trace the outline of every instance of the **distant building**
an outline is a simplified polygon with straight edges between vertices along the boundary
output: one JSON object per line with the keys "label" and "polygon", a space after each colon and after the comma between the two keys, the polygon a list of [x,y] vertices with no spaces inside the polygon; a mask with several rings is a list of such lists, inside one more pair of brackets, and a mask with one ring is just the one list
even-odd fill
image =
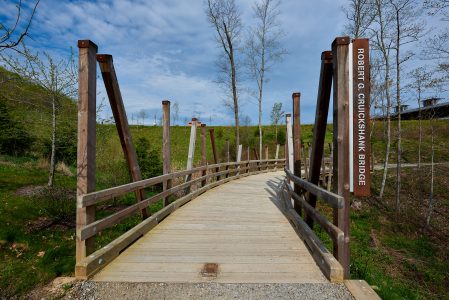
{"label": "distant building", "polygon": [[[449,102],[438,103],[444,99],[440,98],[433,97],[422,100],[422,104],[421,108],[416,108],[408,109],[409,105],[401,105],[400,110],[398,106],[394,106],[391,114],[391,118],[394,119],[398,117],[398,112],[400,111],[402,121],[403,120],[408,120],[429,119],[431,118],[436,119],[442,119],[449,118]],[[384,116],[377,116],[372,119],[380,120],[384,119]]]}
{"label": "distant building", "polygon": [[[449,118],[449,102],[438,103],[442,98],[433,97],[422,100],[422,107],[420,108],[407,109],[408,105],[404,105],[404,108],[401,104],[401,112],[400,112],[402,120],[408,120],[429,119],[438,119]],[[398,110],[397,105],[394,109],[394,112],[391,116],[393,119],[398,117]]]}
{"label": "distant building", "polygon": [[400,104],[400,108],[399,110],[399,106],[394,106],[393,108],[395,114],[396,112],[396,115],[399,111],[403,112],[407,110],[406,109],[410,106],[408,105],[406,105],[402,104],[401,106]]}

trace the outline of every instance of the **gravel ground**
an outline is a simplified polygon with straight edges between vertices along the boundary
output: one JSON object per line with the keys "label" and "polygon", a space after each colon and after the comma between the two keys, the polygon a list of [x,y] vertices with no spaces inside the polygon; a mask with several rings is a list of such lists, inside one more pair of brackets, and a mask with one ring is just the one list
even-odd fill
{"label": "gravel ground", "polygon": [[134,299],[132,300],[147,299],[218,299],[222,300],[229,299],[299,299],[354,299],[343,284],[333,284],[329,283],[321,284],[234,284],[212,283],[132,283],[102,282],[82,281],[75,284],[71,291],[67,293],[63,299],[67,300],[80,299],[78,300]]}

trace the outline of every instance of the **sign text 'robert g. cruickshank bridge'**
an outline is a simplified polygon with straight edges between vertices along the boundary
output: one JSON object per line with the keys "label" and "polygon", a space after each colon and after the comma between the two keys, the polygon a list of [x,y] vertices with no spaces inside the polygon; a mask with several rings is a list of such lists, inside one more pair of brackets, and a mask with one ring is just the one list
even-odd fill
{"label": "sign text 'robert g. cruickshank bridge'", "polygon": [[[219,162],[213,129],[208,130],[214,161],[210,164],[206,158],[207,127],[194,118],[191,123],[189,150],[186,171],[173,171],[171,165],[170,122],[170,101],[162,101],[163,117],[162,125],[163,139],[163,176],[142,179],[120,90],[111,55],[97,54],[97,46],[89,40],[78,40],[79,54],[78,152],[76,256],[75,277],[99,284],[106,283],[221,284],[282,284],[297,285],[310,284],[302,291],[312,291],[314,284],[327,286],[331,296],[343,298],[378,299],[376,295],[364,281],[349,280],[350,261],[349,250],[349,197],[351,192],[358,196],[368,196],[370,191],[369,106],[369,73],[368,40],[339,37],[332,44],[332,51],[322,52],[321,65],[313,141],[307,150],[300,136],[300,93],[293,93],[293,115],[286,114],[286,142],[283,158],[279,158],[280,145],[271,159],[266,146],[264,154],[238,144],[235,162],[230,161],[229,148],[226,162]],[[99,191],[95,187],[96,127],[96,72],[98,62],[130,174],[131,183]],[[102,248],[95,246],[95,237],[105,230],[137,214],[141,215],[140,223]],[[136,202],[97,220],[96,206],[112,199],[134,193]],[[325,135],[332,85],[333,89],[333,143],[329,145],[330,157],[325,157]],[[313,230],[314,222],[330,236],[334,251],[329,251]],[[197,131],[200,132],[201,164],[194,167],[193,162]],[[332,222],[316,207],[317,199],[324,211],[334,212]],[[151,215],[148,206],[159,201],[164,206]],[[253,290],[253,294],[239,294],[240,298],[256,297],[257,291]],[[148,197],[147,189],[162,186]],[[318,299],[325,297],[318,293],[313,296]]]}

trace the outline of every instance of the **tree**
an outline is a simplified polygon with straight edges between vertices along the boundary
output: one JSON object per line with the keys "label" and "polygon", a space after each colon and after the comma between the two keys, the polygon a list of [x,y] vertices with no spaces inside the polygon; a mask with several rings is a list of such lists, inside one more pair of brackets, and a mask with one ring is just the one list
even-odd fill
{"label": "tree", "polygon": [[216,31],[217,42],[223,51],[223,55],[219,61],[220,73],[224,77],[218,81],[223,84],[226,90],[231,92],[232,96],[232,106],[234,114],[235,126],[235,138],[236,148],[240,144],[239,131],[239,107],[237,87],[237,74],[236,57],[238,44],[242,27],[240,13],[237,8],[234,0],[208,0],[207,5],[206,12],[209,22]]}
{"label": "tree", "polygon": [[391,143],[391,81],[390,74],[391,68],[390,61],[393,42],[391,35],[393,20],[392,16],[387,6],[387,0],[374,0],[371,4],[371,8],[374,14],[374,17],[370,27],[366,30],[369,32],[371,39],[371,45],[374,51],[378,52],[383,66],[383,74],[380,75],[383,80],[383,88],[387,102],[385,112],[386,110],[386,147],[383,174],[379,196],[381,199],[383,196],[386,182]]}
{"label": "tree", "polygon": [[349,0],[349,8],[342,8],[345,14],[348,22],[345,26],[345,30],[347,34],[354,38],[359,38],[365,35],[366,31],[373,21],[375,14],[372,8],[370,0]]}
{"label": "tree", "polygon": [[419,130],[418,151],[418,159],[417,166],[419,170],[421,167],[421,157],[422,137],[423,139],[422,130],[422,113],[421,108],[422,96],[429,88],[433,87],[435,82],[432,78],[434,73],[428,71],[423,67],[418,67],[409,72],[409,76],[411,80],[412,80],[408,86],[411,89],[415,90],[419,112],[418,113]]}
{"label": "tree", "polygon": [[[438,66],[437,70],[441,75],[441,80],[447,81],[449,78],[449,28],[446,26],[441,26],[435,34],[426,41],[422,56],[427,59],[438,60]],[[442,18],[440,20],[444,22],[449,22],[449,0],[424,0],[424,6],[427,10],[429,15],[434,16],[439,16]]]}
{"label": "tree", "polygon": [[53,186],[54,180],[56,160],[57,124],[57,118],[61,107],[60,102],[63,97],[73,97],[76,93],[77,74],[72,51],[69,59],[54,60],[49,53],[43,51],[42,55],[38,53],[33,53],[25,47],[23,47],[22,56],[18,57],[0,55],[3,60],[10,70],[18,74],[22,77],[31,81],[41,86],[48,96],[51,107],[51,121],[52,125],[51,144],[50,164],[48,184],[49,188]]}
{"label": "tree", "polygon": [[271,112],[271,116],[272,124],[275,125],[275,135],[276,143],[278,143],[278,125],[280,121],[281,121],[285,114],[285,113],[282,109],[282,104],[281,102],[277,102],[275,103],[274,104]]}
{"label": "tree", "polygon": [[435,112],[433,109],[430,114],[429,119],[431,130],[431,175],[430,188],[429,197],[428,208],[426,218],[426,227],[430,226],[431,217],[433,212],[434,200],[434,165],[435,147],[434,138],[435,134],[434,129],[434,122]]}
{"label": "tree", "polygon": [[402,50],[402,46],[415,42],[420,38],[424,27],[422,22],[417,21],[419,16],[417,8],[418,4],[415,0],[388,0],[392,11],[393,12],[395,28],[393,38],[393,48],[395,53],[396,85],[396,104],[398,109],[397,120],[397,136],[396,143],[397,147],[396,190],[396,210],[400,211],[401,177],[401,162],[402,158],[401,135],[401,109],[402,105],[401,92],[401,68],[403,63],[410,59],[413,53],[409,52],[403,55]]}
{"label": "tree", "polygon": [[258,112],[259,146],[259,153],[262,153],[262,142],[263,137],[262,130],[262,108],[264,84],[268,81],[266,74],[276,62],[280,61],[287,51],[281,47],[280,40],[284,34],[278,21],[280,0],[261,0],[256,2],[253,8],[256,21],[256,25],[249,31],[245,49],[250,76],[257,82]]}
{"label": "tree", "polygon": [[141,109],[138,114],[138,115],[142,120],[142,126],[144,126],[144,122],[146,117],[146,113],[144,109]]}
{"label": "tree", "polygon": [[16,48],[23,40],[27,36],[34,16],[38,5],[41,0],[37,0],[32,7],[31,15],[26,19],[26,23],[23,29],[20,31],[20,25],[22,17],[22,11],[23,5],[21,0],[19,0],[16,6],[17,11],[12,25],[10,27],[3,23],[0,23],[0,52],[1,52],[7,49],[11,49],[15,50],[19,52]]}
{"label": "tree", "polygon": [[180,125],[178,124],[177,124],[179,119],[179,103],[176,101],[175,101],[172,107],[172,114],[173,124],[175,125]]}

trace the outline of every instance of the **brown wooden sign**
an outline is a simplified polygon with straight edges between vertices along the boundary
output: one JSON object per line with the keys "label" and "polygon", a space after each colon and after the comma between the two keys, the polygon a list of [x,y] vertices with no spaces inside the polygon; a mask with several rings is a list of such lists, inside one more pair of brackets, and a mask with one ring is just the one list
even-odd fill
{"label": "brown wooden sign", "polygon": [[370,136],[369,132],[370,122],[370,77],[369,54],[369,39],[355,39],[352,44],[353,88],[353,168],[353,190],[355,196],[370,196],[370,190],[371,180],[370,171]]}

